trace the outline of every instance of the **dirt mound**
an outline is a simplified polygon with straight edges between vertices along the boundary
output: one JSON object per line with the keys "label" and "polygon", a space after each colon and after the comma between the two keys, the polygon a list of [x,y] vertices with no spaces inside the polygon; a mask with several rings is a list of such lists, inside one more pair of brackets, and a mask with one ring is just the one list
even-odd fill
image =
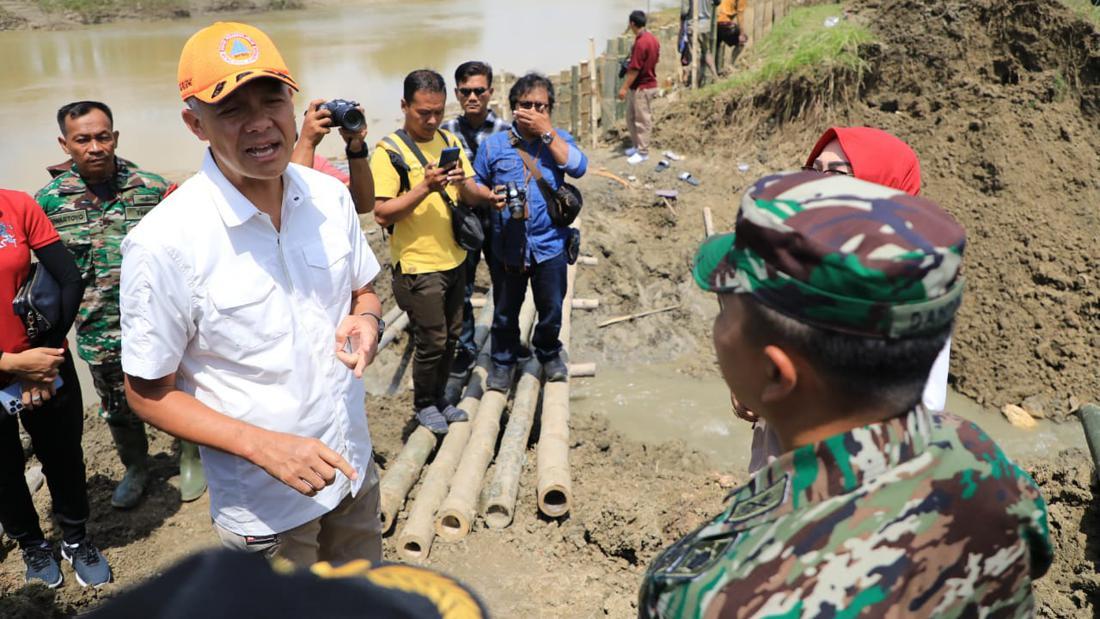
{"label": "dirt mound", "polygon": [[1095,617],[1100,608],[1100,560],[1100,492],[1087,453],[1080,450],[1065,450],[1054,460],[1035,463],[1029,471],[1042,488],[1048,507],[1051,536],[1055,546],[1055,563],[1044,578],[1036,582],[1035,591],[1040,602],[1039,617],[1079,617],[1083,619]]}
{"label": "dirt mound", "polygon": [[[864,0],[852,4],[850,18],[865,22],[880,42],[860,49],[869,66],[859,77],[858,98],[849,87],[832,89],[833,95],[792,107],[774,96],[774,83],[749,93],[726,92],[707,100],[690,99],[668,106],[657,124],[658,142],[726,163],[719,182],[738,192],[754,173],[798,167],[821,130],[834,123],[883,127],[908,141],[922,158],[923,193],[946,207],[970,231],[966,267],[968,293],[957,323],[950,378],[958,390],[991,407],[1024,401],[1056,417],[1069,413],[1081,402],[1100,397],[1100,294],[1098,290],[1100,213],[1100,32],[1057,2],[898,0]],[[810,71],[785,81],[799,85],[793,96],[809,87],[825,89],[838,75]],[[722,222],[733,220],[736,200],[725,199],[712,204]],[[734,171],[738,161],[753,164],[748,176]]]}

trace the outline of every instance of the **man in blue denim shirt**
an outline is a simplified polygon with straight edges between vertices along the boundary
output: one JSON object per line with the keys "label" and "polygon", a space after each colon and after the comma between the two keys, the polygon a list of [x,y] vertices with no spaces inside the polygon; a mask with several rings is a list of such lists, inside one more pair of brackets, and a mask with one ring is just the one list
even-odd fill
{"label": "man in blue denim shirt", "polygon": [[531,285],[538,316],[531,343],[549,381],[562,381],[568,377],[567,367],[561,356],[562,345],[559,339],[567,269],[566,244],[573,232],[570,228],[556,226],[550,219],[545,198],[517,150],[521,149],[529,155],[552,190],[560,186],[566,174],[577,179],[584,175],[588,161],[567,131],[553,128],[550,118],[554,102],[553,86],[546,77],[531,72],[516,81],[508,96],[514,119],[512,130],[491,135],[480,147],[474,165],[478,182],[487,187],[498,188],[512,182],[526,190],[526,216],[514,217],[510,208],[505,208],[492,215],[490,274],[497,298],[492,329],[492,365],[487,382],[488,389],[503,391],[509,389],[520,350],[518,315],[529,281]]}

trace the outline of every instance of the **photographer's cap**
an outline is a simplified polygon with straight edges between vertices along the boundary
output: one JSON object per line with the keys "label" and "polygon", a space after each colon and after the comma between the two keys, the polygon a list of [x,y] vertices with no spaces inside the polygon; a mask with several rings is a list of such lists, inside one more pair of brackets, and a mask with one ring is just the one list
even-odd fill
{"label": "photographer's cap", "polygon": [[934,202],[846,175],[830,175],[813,172],[772,174],[755,182],[743,196],[734,232],[707,238],[694,257],[693,277],[703,290],[749,294],[760,303],[801,322],[825,329],[869,337],[902,338],[938,331],[950,323],[961,302],[963,286],[960,270],[966,239],[964,228]]}
{"label": "photographer's cap", "polygon": [[206,103],[217,103],[242,85],[256,78],[266,77],[278,79],[295,90],[299,89],[277,48],[268,36],[256,27],[236,22],[217,22],[193,34],[183,47],[178,68],[178,83],[181,99],[185,100],[193,96]]}

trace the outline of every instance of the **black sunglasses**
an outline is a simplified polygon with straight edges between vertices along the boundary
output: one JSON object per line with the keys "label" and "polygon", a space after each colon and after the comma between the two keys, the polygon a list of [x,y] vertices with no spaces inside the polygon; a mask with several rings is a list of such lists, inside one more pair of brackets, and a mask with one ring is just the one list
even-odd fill
{"label": "black sunglasses", "polygon": [[488,89],[483,87],[469,88],[461,87],[457,89],[463,97],[468,97],[473,94],[479,97],[488,92]]}
{"label": "black sunglasses", "polygon": [[522,109],[533,109],[538,112],[543,112],[549,109],[549,104],[541,102],[527,101],[518,101],[517,106]]}

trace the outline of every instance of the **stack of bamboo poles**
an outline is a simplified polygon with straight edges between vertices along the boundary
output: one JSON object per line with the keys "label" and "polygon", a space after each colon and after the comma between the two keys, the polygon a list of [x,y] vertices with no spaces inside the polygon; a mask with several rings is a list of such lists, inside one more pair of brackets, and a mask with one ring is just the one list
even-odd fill
{"label": "stack of bamboo poles", "polygon": [[[409,437],[405,446],[382,477],[380,485],[383,528],[389,532],[430,457],[417,495],[410,500],[407,519],[397,534],[398,551],[405,560],[426,561],[436,537],[455,542],[469,534],[480,511],[489,528],[504,528],[512,523],[530,435],[538,412],[541,392],[541,429],[537,447],[538,509],[551,518],[567,515],[573,499],[569,463],[569,381],[543,383],[542,365],[533,357],[522,364],[510,408],[509,394],[485,389],[485,382],[491,362],[486,342],[493,309],[491,299],[487,299],[478,315],[475,339],[481,351],[459,406],[470,416],[469,421],[453,423],[441,441],[424,428],[418,428]],[[568,359],[572,309],[598,307],[596,300],[573,299],[576,266],[569,266],[560,335],[564,357]],[[519,317],[521,341],[528,342],[536,319],[532,293],[528,290]],[[570,376],[595,374],[594,364],[570,365]],[[497,451],[502,415],[507,407],[510,413]],[[485,476],[495,457],[496,466],[491,481]],[[593,258],[580,263],[594,264]]]}

